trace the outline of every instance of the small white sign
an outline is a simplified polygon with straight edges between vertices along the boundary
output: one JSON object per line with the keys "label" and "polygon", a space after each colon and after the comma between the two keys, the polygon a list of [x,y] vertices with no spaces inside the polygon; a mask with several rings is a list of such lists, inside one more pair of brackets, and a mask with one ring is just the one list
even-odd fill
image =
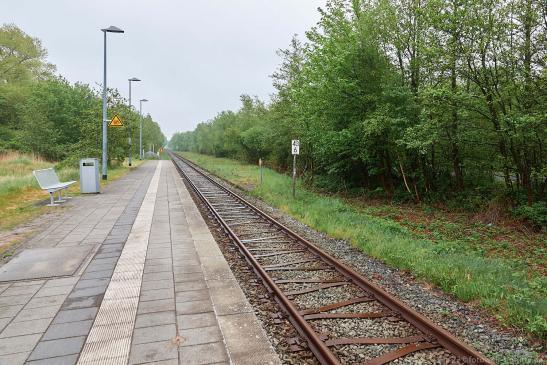
{"label": "small white sign", "polygon": [[295,155],[299,155],[299,147],[300,141],[298,140],[292,140],[292,154]]}

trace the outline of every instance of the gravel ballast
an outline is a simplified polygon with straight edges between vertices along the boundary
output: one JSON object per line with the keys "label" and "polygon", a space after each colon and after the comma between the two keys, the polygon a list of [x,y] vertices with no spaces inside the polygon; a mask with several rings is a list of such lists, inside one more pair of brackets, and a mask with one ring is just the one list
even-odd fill
{"label": "gravel ballast", "polygon": [[[515,331],[503,329],[488,315],[414,278],[407,273],[389,267],[380,261],[369,257],[346,241],[333,239],[308,227],[297,220],[217,178],[221,184],[246,198],[250,202],[278,221],[362,274],[367,278],[450,332],[466,342],[496,362],[502,364],[541,364],[537,354],[544,350],[541,346],[530,343],[525,336]],[[305,349],[305,343],[298,339],[298,335],[287,319],[282,316],[276,304],[271,303],[267,290],[263,287],[237,250],[203,208],[202,203],[198,203],[222,250],[263,325],[273,345],[285,364],[314,364],[316,361],[310,351]],[[395,363],[407,364],[430,363],[431,359],[440,357],[444,359],[441,363],[455,363],[453,356],[442,349],[434,349],[427,352],[407,356]],[[365,328],[341,328],[341,334],[374,329],[374,321],[363,321]],[[368,346],[366,350],[381,353],[387,349],[386,345]],[[341,358],[344,363],[359,362],[359,358]],[[344,352],[344,345],[335,352]],[[364,349],[360,349],[351,353],[358,353]],[[363,358],[371,356],[363,353]],[[303,351],[293,351],[299,348]]]}

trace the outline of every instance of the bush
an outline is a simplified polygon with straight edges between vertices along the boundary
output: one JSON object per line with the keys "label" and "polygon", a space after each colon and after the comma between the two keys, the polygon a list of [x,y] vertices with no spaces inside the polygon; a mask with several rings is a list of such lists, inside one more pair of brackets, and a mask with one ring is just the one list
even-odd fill
{"label": "bush", "polygon": [[537,202],[530,206],[524,205],[517,207],[514,211],[514,215],[518,218],[523,219],[530,223],[535,227],[541,230],[547,228],[547,203],[543,202]]}

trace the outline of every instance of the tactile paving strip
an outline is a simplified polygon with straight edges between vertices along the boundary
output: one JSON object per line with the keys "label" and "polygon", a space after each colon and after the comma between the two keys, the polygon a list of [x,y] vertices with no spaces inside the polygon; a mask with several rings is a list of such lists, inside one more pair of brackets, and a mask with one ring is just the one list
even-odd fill
{"label": "tactile paving strip", "polygon": [[84,365],[99,364],[125,365],[128,361],[132,334],[136,316],[148,243],[148,239],[151,228],[162,163],[160,162],[157,167],[128,238],[113,273],[112,279],[107,288],[102,302],[79,359],[78,364]]}

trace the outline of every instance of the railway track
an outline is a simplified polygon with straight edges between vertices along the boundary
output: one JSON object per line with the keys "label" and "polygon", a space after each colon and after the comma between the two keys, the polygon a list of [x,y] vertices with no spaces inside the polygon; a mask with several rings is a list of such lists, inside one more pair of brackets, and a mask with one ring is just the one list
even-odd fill
{"label": "railway track", "polygon": [[264,213],[241,197],[219,184],[193,163],[169,151],[170,156],[181,175],[235,244],[299,333],[307,342],[309,348],[321,364],[342,364],[381,365],[398,359],[398,363],[425,363],[444,364],[448,363],[493,364],[490,360],[359,274]]}

